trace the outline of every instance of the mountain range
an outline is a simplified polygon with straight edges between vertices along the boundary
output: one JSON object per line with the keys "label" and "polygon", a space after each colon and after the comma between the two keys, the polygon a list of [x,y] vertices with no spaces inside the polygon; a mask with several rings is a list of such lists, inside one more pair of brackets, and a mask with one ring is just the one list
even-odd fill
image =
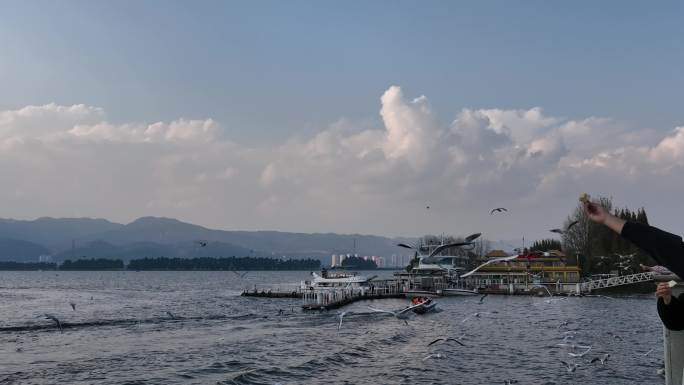
{"label": "mountain range", "polygon": [[264,256],[302,258],[317,258],[328,264],[331,254],[350,253],[356,252],[362,255],[389,256],[393,254],[406,254],[405,250],[398,248],[396,243],[411,241],[405,238],[397,239],[372,235],[321,233],[312,234],[271,231],[235,231],[215,230],[169,218],[151,217],[142,217],[128,224],[120,224],[103,219],[81,218],[53,218],[43,217],[35,220],[0,219],[0,261],[37,261],[40,255],[51,255],[54,261],[83,258],[119,258],[125,260],[147,257],[254,256]]}

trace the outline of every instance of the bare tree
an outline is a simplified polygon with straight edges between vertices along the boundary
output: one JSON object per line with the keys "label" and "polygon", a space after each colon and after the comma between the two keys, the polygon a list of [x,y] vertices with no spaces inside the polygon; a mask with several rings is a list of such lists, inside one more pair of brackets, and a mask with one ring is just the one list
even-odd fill
{"label": "bare tree", "polygon": [[[603,248],[601,244],[602,240],[607,238],[607,234],[610,230],[591,221],[586,214],[583,206],[580,202],[570,217],[568,217],[564,225],[565,229],[572,222],[577,221],[577,224],[565,231],[562,237],[563,247],[567,253],[576,257],[579,266],[584,274],[586,274],[591,271],[595,264],[594,257],[600,254]],[[605,210],[612,211],[612,198],[600,197],[597,203],[607,209]]]}

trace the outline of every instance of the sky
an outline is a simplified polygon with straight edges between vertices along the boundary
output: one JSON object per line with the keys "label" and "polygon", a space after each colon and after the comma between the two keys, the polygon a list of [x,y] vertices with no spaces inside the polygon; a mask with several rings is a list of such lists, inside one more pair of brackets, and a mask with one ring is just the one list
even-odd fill
{"label": "sky", "polygon": [[[115,1],[0,1],[0,217],[23,219],[42,217],[101,217],[124,223],[146,215],[165,216],[219,229],[357,233],[399,236],[484,233],[489,239],[541,238],[564,222],[582,192],[613,197],[616,206],[645,207],[653,224],[683,234],[684,116],[682,97],[684,50],[683,6],[678,2],[583,1],[568,3],[540,1],[345,1]],[[489,215],[490,208],[508,207],[508,214]]]}

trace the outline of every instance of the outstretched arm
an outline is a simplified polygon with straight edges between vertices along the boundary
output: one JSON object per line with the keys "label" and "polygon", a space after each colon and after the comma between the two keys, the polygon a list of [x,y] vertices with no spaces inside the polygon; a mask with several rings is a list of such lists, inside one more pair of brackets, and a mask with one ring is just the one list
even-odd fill
{"label": "outstretched arm", "polygon": [[660,264],[666,267],[674,273],[681,277],[684,277],[684,244],[681,237],[664,231],[646,224],[634,222],[629,222],[608,213],[606,209],[594,203],[588,202],[584,202],[585,210],[589,218],[594,222],[604,224],[623,237],[629,240],[647,253]]}

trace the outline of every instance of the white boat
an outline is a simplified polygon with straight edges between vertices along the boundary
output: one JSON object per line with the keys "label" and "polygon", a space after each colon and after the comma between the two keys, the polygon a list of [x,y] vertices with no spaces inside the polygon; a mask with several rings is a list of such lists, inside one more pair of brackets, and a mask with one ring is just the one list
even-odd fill
{"label": "white boat", "polygon": [[341,288],[356,288],[368,286],[369,281],[375,278],[377,276],[368,277],[351,272],[331,272],[323,269],[320,275],[314,272],[310,273],[314,278],[310,281],[301,281],[301,289]]}

